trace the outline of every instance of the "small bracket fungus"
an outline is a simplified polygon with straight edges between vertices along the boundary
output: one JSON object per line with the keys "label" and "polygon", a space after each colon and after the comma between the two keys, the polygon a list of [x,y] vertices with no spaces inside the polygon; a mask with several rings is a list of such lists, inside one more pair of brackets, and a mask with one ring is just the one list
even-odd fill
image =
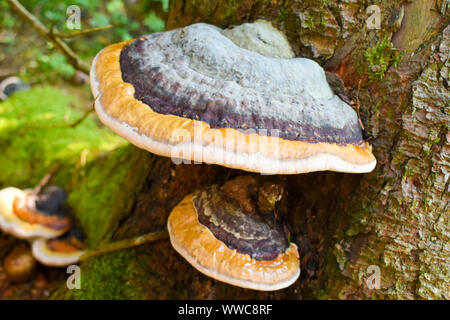
{"label": "small bracket fungus", "polygon": [[[236,286],[265,291],[282,289],[292,284],[300,276],[299,257],[296,245],[289,242],[280,225],[271,226],[259,214],[256,209],[256,205],[244,200],[245,196],[243,197],[236,195],[232,198],[227,193],[228,186],[219,187],[214,185],[204,190],[187,196],[174,208],[169,217],[167,225],[171,242],[176,251],[180,254],[199,271],[213,278]],[[248,187],[252,188],[250,177]],[[234,179],[237,184],[244,182]]]}
{"label": "small bracket fungus", "polygon": [[277,30],[270,22],[262,20],[258,20],[252,23],[247,23],[231,28],[223,30],[222,34],[234,42],[239,47],[256,52],[264,56],[276,58],[294,58],[295,55],[289,43],[284,34]]}
{"label": "small bracket fungus", "polygon": [[190,161],[199,161],[254,172],[281,174],[292,174],[326,170],[346,172],[370,172],[375,166],[376,162],[368,143],[364,141],[356,112],[334,94],[327,83],[324,71],[315,61],[294,57],[285,37],[268,23],[258,22],[224,30],[201,22],[184,28],[144,36],[132,41],[118,43],[107,47],[97,54],[90,73],[91,88],[95,99],[95,108],[100,120],[114,131],[139,147],[160,155]]}
{"label": "small bracket fungus", "polygon": [[72,221],[64,204],[66,199],[66,194],[61,188],[54,186],[49,186],[39,194],[35,194],[29,190],[23,191],[14,187],[10,187],[0,190],[0,227],[4,232],[9,233],[18,238],[25,239],[38,238],[52,238],[61,235],[71,228]]}
{"label": "small bracket fungus", "polygon": [[67,266],[76,263],[84,253],[85,243],[85,237],[81,229],[77,227],[73,227],[65,234],[55,239],[37,239],[32,242],[32,253],[35,259],[41,263],[48,266]]}
{"label": "small bracket fungus", "polygon": [[15,77],[9,77],[0,82],[0,101],[5,100],[15,92],[30,89],[29,85],[21,81],[19,78]]}

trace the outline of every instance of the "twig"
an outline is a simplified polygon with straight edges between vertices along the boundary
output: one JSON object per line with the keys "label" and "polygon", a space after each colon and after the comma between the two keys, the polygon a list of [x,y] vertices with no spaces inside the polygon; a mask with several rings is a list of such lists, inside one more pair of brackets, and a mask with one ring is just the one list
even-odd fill
{"label": "twig", "polygon": [[39,195],[45,186],[47,186],[50,181],[54,175],[60,168],[62,164],[60,160],[55,160],[48,171],[38,184],[35,187],[32,191],[31,194]]}
{"label": "twig", "polygon": [[111,243],[103,245],[96,249],[89,250],[84,254],[80,257],[80,261],[84,261],[94,256],[95,256],[111,252],[129,248],[142,245],[146,243],[152,242],[164,239],[168,237],[168,232],[165,230],[158,231],[149,233],[135,237],[136,238],[127,239]]}
{"label": "twig", "polygon": [[84,30],[76,32],[66,34],[62,33],[57,33],[53,32],[53,36],[59,38],[71,38],[83,35],[85,35],[96,32],[101,31],[112,28],[112,25],[105,25],[107,26],[98,27]]}
{"label": "twig", "polygon": [[84,114],[78,119],[71,123],[57,124],[34,125],[25,125],[26,129],[33,129],[62,128],[75,128],[83,122],[89,115],[91,113],[94,111],[94,108],[89,108],[91,109],[86,110]]}
{"label": "twig", "polygon": [[71,65],[76,69],[88,74],[90,70],[90,66],[77,56],[65,42],[59,38],[52,35],[52,31],[46,27],[32,14],[25,8],[16,0],[6,0],[9,4],[13,11],[31,25],[31,27],[40,33],[44,37],[54,45],[57,49],[61,51],[68,60]]}
{"label": "twig", "polygon": [[92,109],[87,110],[79,119],[70,124],[68,124],[68,127],[73,128],[77,127],[80,124],[88,117],[90,113],[94,111],[94,108],[90,108]]}

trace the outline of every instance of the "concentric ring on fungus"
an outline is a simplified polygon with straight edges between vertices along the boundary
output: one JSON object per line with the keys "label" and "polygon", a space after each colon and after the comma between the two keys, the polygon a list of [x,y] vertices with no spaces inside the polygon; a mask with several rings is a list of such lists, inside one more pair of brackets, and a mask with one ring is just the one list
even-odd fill
{"label": "concentric ring on fungus", "polygon": [[169,217],[167,225],[171,243],[175,250],[199,271],[213,278],[236,286],[265,291],[278,290],[289,286],[296,281],[300,274],[299,257],[296,244],[288,242],[282,230],[270,227],[265,223],[253,215],[244,212],[237,206],[224,199],[215,185],[203,191],[186,196],[173,210]]}
{"label": "concentric ring on fungus", "polygon": [[[232,34],[214,26],[199,23],[180,29],[148,35],[135,40],[111,45],[99,52],[93,63],[90,76],[96,111],[101,121],[111,129],[137,146],[159,155],[214,164],[254,172],[278,174],[292,174],[326,170],[358,173],[372,171],[376,163],[369,144],[363,140],[358,117],[353,109],[334,95],[327,82],[323,69],[314,61],[303,58],[277,58],[263,55],[265,51],[239,47],[239,41],[228,38]],[[268,29],[261,29],[261,34],[276,32]]]}

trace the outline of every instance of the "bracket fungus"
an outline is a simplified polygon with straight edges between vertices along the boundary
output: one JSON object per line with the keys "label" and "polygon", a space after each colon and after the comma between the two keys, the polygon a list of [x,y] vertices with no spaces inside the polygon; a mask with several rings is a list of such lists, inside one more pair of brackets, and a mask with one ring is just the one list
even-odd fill
{"label": "bracket fungus", "polygon": [[73,227],[68,232],[57,238],[53,239],[42,239],[44,238],[35,239],[32,243],[32,253],[35,259],[41,263],[48,266],[67,266],[76,263],[84,253],[85,245],[85,236],[81,229],[77,227]]}
{"label": "bracket fungus", "polygon": [[[334,94],[327,82],[324,70],[314,61],[304,58],[296,58],[285,36],[268,22],[256,21],[224,30],[204,23],[199,23],[175,30],[147,35],[134,40],[110,45],[98,53],[93,62],[90,74],[91,89],[95,99],[95,109],[101,121],[112,130],[139,147],[156,154],[182,160],[186,163],[201,162],[266,174],[294,174],[326,170],[343,172],[360,173],[372,171],[376,164],[370,145],[364,141],[358,115],[350,106]],[[229,181],[220,187],[215,185],[187,196],[171,211],[167,224],[171,243],[177,252],[202,273],[221,281],[242,287],[260,290],[278,290],[291,285],[300,275],[298,247],[289,241],[285,231],[276,220],[275,208],[283,193],[282,187],[270,184],[262,185],[255,196],[253,177],[243,177]]]}
{"label": "bracket fungus", "polygon": [[0,227],[4,232],[9,233],[20,239],[45,238],[53,238],[61,235],[70,229],[72,222],[65,204],[66,194],[62,189],[56,186],[49,186],[38,194],[33,193],[32,190],[22,190],[12,187],[10,187],[0,190]]}
{"label": "bracket fungus", "polygon": [[21,81],[19,78],[15,77],[9,77],[0,82],[0,101],[5,100],[15,92],[30,89],[29,85]]}
{"label": "bracket fungus", "polygon": [[202,162],[255,172],[278,174],[293,174],[326,170],[357,173],[371,171],[376,163],[369,144],[364,141],[357,113],[332,92],[327,82],[324,71],[316,62],[305,58],[294,58],[286,38],[268,23],[258,22],[225,30],[203,23],[194,24],[180,29],[147,35],[131,41],[110,45],[97,54],[90,73],[91,88],[95,99],[95,109],[100,119],[105,125],[137,146],[159,155],[190,161]]}
{"label": "bracket fungus", "polygon": [[[251,177],[239,177],[226,183],[221,187],[214,185],[202,191],[187,196],[174,208],[169,217],[167,225],[172,245],[176,251],[180,254],[192,265],[201,272],[213,278],[236,286],[265,291],[282,289],[296,281],[300,274],[299,259],[297,247],[294,243],[290,243],[282,227],[278,224],[272,225],[263,219],[251,198],[254,192],[246,191],[255,187],[255,180]],[[236,193],[238,184],[241,192]]]}

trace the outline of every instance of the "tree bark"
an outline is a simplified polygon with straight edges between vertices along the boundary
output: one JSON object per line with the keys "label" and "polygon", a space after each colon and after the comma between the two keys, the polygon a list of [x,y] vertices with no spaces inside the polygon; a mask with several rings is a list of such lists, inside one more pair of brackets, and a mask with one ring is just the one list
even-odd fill
{"label": "tree bark", "polygon": [[[329,72],[337,74],[342,81],[340,90],[352,100],[357,101],[366,136],[371,142],[378,164],[373,173],[360,175],[324,172],[279,177],[254,175],[263,180],[280,179],[288,192],[283,202],[287,207],[286,221],[293,241],[299,246],[302,273],[298,281],[289,288],[275,292],[260,292],[234,287],[211,279],[198,272],[173,250],[166,239],[129,250],[132,256],[104,255],[82,264],[84,287],[79,293],[70,293],[62,289],[54,294],[55,299],[65,294],[79,298],[94,297],[144,298],[285,299],[323,298],[340,299],[450,299],[449,182],[450,164],[449,101],[450,96],[448,91],[450,34],[448,11],[448,1],[420,0],[405,3],[401,0],[373,1],[381,10],[381,29],[369,29],[365,21],[372,15],[365,10],[372,2],[353,0],[242,0],[174,0],[171,4],[167,22],[168,30],[198,22],[207,22],[223,27],[263,18],[272,22],[287,35],[297,55],[315,59]],[[127,152],[139,160],[129,169],[128,174],[142,177],[139,186],[124,184],[123,190],[135,201],[115,225],[108,241],[124,239],[165,227],[168,215],[174,206],[187,194],[214,183],[221,183],[236,176],[249,173],[211,165],[174,165],[169,158],[158,157],[130,146]],[[107,281],[115,281],[101,267],[117,259],[135,267],[122,285],[136,290],[137,297],[125,293],[119,296],[106,292],[106,283],[95,280],[99,272]],[[403,55],[398,64],[391,60],[376,80],[371,76],[381,68],[368,62],[367,54],[373,48],[381,48],[395,54],[394,48],[379,45],[385,39],[392,42]],[[378,267],[380,271],[380,289],[369,286],[366,282]]]}

